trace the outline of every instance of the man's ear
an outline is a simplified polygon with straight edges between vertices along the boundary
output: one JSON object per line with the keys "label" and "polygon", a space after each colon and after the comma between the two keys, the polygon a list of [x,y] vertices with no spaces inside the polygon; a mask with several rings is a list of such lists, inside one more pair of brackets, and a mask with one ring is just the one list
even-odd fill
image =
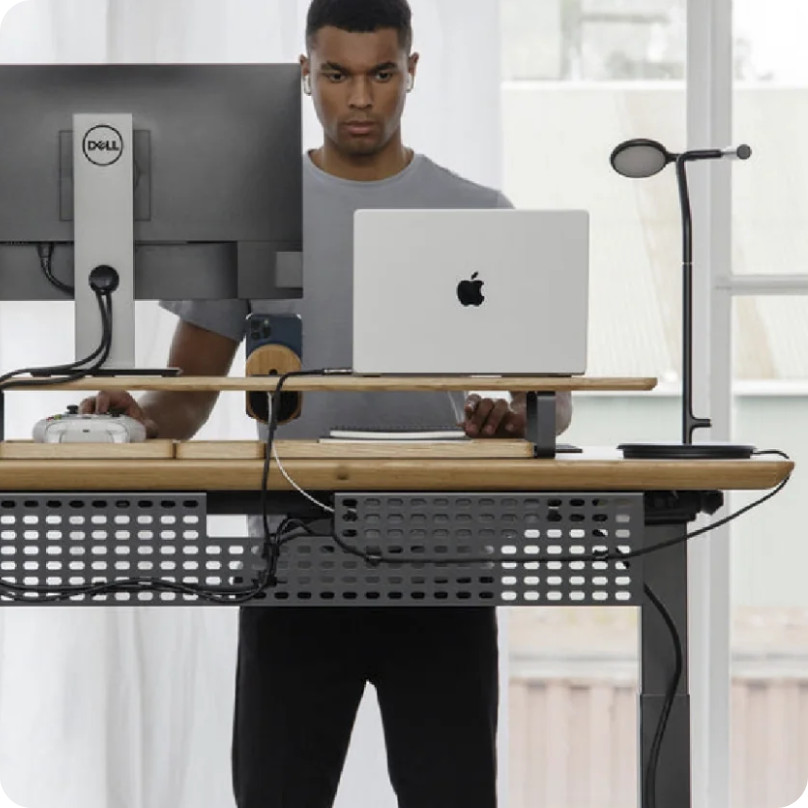
{"label": "man's ear", "polygon": [[301,68],[301,77],[303,92],[307,95],[312,95],[310,65],[310,61],[307,56],[302,55],[299,57],[299,61]]}
{"label": "man's ear", "polygon": [[408,91],[410,91],[414,88],[417,66],[420,58],[418,53],[414,53],[408,57]]}

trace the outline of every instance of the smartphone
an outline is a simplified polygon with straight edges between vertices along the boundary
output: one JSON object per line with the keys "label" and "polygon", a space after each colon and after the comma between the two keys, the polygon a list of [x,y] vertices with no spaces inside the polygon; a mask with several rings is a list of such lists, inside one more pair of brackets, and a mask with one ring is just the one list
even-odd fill
{"label": "smartphone", "polygon": [[269,314],[251,313],[247,318],[246,341],[246,352],[247,358],[255,350],[264,345],[278,344],[286,346],[302,359],[303,338],[301,317],[297,314]]}

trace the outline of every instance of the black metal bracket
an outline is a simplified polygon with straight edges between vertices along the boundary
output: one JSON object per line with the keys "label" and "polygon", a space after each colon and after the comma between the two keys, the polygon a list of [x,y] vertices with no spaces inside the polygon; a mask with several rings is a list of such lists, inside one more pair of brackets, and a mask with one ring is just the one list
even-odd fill
{"label": "black metal bracket", "polygon": [[534,458],[554,458],[556,454],[556,393],[552,391],[531,391],[526,393],[526,428],[525,437],[533,446]]}
{"label": "black metal bracket", "polygon": [[724,494],[720,491],[696,491],[692,490],[680,491],[670,491],[660,490],[645,492],[644,498],[645,504],[645,519],[647,525],[655,525],[670,524],[683,525],[695,520],[701,513],[710,516],[716,513],[724,504]]}

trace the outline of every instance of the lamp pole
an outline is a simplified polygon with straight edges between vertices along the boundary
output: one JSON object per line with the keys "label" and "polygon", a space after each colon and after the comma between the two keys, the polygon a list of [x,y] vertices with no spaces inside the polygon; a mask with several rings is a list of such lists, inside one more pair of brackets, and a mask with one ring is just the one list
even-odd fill
{"label": "lamp pole", "polygon": [[[683,390],[682,425],[682,442],[686,445],[693,444],[693,432],[699,428],[711,428],[710,418],[697,418],[693,412],[693,391],[692,386],[693,364],[692,350],[693,312],[693,257],[692,216],[686,172],[686,162],[690,159],[710,159],[709,157],[701,158],[692,156],[700,153],[692,152],[676,156],[675,164],[681,209],[682,227],[683,315],[682,352]],[[723,156],[719,151],[717,157]]]}

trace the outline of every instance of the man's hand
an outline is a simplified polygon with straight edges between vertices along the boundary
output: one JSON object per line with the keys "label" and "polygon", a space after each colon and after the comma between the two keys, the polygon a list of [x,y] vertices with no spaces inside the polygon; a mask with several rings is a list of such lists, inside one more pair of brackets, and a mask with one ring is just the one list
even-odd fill
{"label": "man's hand", "polygon": [[523,438],[525,434],[526,419],[524,408],[513,408],[508,400],[484,398],[474,394],[467,399],[464,410],[464,421],[460,423],[469,438]]}
{"label": "man's hand", "polygon": [[142,423],[146,429],[147,438],[156,438],[158,430],[155,422],[148,417],[138,403],[127,391],[101,391],[95,396],[84,399],[79,406],[79,413],[84,414],[94,413],[101,414],[114,411],[132,418]]}

